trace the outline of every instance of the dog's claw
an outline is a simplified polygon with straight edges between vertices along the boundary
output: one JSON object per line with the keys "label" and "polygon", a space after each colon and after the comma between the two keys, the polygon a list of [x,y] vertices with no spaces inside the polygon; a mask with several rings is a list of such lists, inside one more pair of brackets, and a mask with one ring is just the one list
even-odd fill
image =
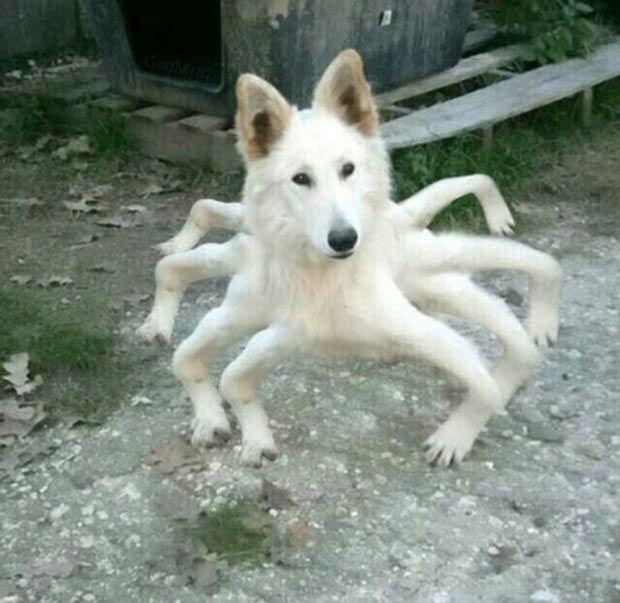
{"label": "dog's claw", "polygon": [[160,324],[161,322],[155,315],[150,314],[136,331],[136,336],[148,342],[154,342],[163,345],[168,345],[172,336],[171,329],[165,328]]}
{"label": "dog's claw", "polygon": [[465,423],[457,419],[453,418],[447,421],[438,428],[436,432],[427,439],[424,445],[427,449],[425,456],[425,460],[430,464],[435,466],[446,467],[459,464],[471,449],[476,436],[476,432],[468,427]]}
{"label": "dog's claw", "polygon": [[271,461],[275,461],[278,455],[278,451],[271,435],[269,437],[265,437],[264,441],[260,440],[252,440],[244,441],[242,445],[241,458],[242,464],[256,468],[260,468],[264,459]]}
{"label": "dog's claw", "polygon": [[223,408],[219,414],[208,417],[195,417],[192,422],[192,432],[191,442],[194,447],[218,447],[224,445],[231,438],[231,431],[229,423]]}

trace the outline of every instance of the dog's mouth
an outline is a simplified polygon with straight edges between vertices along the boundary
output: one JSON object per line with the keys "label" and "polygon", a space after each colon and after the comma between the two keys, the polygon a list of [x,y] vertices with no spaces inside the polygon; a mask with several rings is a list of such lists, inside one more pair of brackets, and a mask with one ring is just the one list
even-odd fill
{"label": "dog's mouth", "polygon": [[335,255],[328,256],[332,259],[336,259],[341,260],[346,259],[352,256],[354,252],[355,251],[347,251],[349,252],[345,252]]}

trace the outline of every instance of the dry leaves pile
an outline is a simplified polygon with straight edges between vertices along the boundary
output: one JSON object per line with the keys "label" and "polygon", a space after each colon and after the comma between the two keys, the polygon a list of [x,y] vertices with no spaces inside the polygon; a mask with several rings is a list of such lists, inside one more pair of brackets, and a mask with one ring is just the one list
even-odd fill
{"label": "dry leaves pile", "polygon": [[38,375],[31,379],[29,375],[29,357],[27,353],[12,354],[8,360],[2,364],[6,374],[2,377],[8,384],[8,389],[14,391],[12,396],[0,399],[0,446],[8,446],[28,435],[46,416],[43,401],[26,398],[42,383],[42,377]]}

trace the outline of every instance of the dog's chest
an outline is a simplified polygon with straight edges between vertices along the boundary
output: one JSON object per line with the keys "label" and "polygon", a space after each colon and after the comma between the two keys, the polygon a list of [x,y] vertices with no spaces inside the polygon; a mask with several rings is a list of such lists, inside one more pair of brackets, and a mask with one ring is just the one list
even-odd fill
{"label": "dog's chest", "polygon": [[375,299],[380,289],[379,278],[374,269],[352,261],[348,264],[331,266],[307,267],[270,265],[264,272],[262,285],[265,301],[270,305],[273,321],[285,323],[308,339],[323,341],[342,341],[349,340],[355,332],[369,323],[376,317],[373,309],[377,304]]}

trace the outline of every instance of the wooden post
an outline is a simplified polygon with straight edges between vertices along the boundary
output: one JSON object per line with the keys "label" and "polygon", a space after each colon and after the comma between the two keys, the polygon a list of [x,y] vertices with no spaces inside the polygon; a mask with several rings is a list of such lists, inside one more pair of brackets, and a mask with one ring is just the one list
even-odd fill
{"label": "wooden post", "polygon": [[488,124],[483,127],[483,149],[488,152],[491,148],[493,143],[493,124]]}
{"label": "wooden post", "polygon": [[582,122],[585,127],[590,127],[592,122],[593,89],[590,87],[585,89],[582,93],[581,101],[582,115]]}

